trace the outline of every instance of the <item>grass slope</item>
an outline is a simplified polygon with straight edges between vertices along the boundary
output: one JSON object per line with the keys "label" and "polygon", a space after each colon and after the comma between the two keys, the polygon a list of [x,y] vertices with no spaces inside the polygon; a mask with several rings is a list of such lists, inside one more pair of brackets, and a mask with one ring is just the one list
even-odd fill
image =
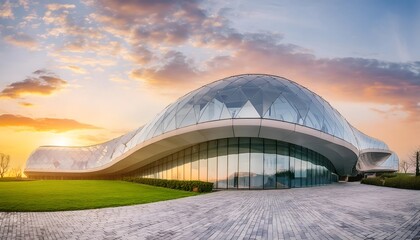
{"label": "grass slope", "polygon": [[196,195],[197,193],[169,189],[121,181],[95,180],[41,180],[39,181],[32,181],[0,182],[0,211],[51,211],[74,210],[99,208],[138,204],[160,201],[179,198]]}

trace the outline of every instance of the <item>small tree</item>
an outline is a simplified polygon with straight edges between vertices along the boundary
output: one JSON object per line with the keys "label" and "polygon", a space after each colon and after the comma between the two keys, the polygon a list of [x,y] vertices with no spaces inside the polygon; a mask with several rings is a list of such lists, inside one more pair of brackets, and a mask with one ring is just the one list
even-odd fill
{"label": "small tree", "polygon": [[0,178],[3,178],[5,174],[9,169],[10,157],[9,155],[6,155],[2,153],[0,153]]}
{"label": "small tree", "polygon": [[417,151],[416,154],[416,176],[420,176],[420,169],[419,164],[420,166],[420,151]]}
{"label": "small tree", "polygon": [[405,173],[407,173],[407,172],[410,167],[410,164],[405,160],[404,160],[400,162],[400,172],[401,170]]}
{"label": "small tree", "polygon": [[10,171],[9,176],[17,178],[22,178],[22,171],[21,167],[18,167],[10,169]]}
{"label": "small tree", "polygon": [[409,155],[409,166],[410,168],[414,168],[416,176],[420,176],[420,157],[420,147],[416,147],[418,148],[412,152],[413,153]]}

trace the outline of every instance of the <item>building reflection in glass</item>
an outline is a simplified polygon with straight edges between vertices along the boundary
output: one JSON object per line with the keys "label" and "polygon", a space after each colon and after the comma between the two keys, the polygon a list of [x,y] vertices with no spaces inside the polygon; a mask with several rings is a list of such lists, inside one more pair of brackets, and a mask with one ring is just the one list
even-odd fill
{"label": "building reflection in glass", "polygon": [[173,179],[182,180],[197,180],[213,182],[218,189],[273,189],[306,187],[327,184],[338,180],[335,169],[329,160],[315,151],[293,144],[269,139],[240,137],[214,140],[198,144],[170,155],[143,167],[129,175],[147,178]]}

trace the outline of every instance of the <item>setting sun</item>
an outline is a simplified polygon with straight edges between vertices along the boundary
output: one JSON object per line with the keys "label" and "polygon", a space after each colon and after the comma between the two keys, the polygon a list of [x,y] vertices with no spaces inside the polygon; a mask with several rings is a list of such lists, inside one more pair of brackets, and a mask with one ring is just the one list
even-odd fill
{"label": "setting sun", "polygon": [[50,145],[55,146],[71,146],[72,144],[72,140],[69,138],[65,136],[59,135],[61,136],[58,136],[52,139],[52,140]]}

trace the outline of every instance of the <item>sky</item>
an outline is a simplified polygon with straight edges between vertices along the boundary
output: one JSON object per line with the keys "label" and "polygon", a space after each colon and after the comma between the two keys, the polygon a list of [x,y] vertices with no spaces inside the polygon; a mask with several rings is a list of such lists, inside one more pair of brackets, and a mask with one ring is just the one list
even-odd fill
{"label": "sky", "polygon": [[420,29],[420,1],[363,0],[345,1],[325,0],[273,1],[126,0],[42,1],[16,0],[0,0],[0,152],[11,155],[12,167],[23,168],[31,152],[41,145],[76,146],[97,144],[122,135],[143,125],[176,99],[204,84],[229,76],[246,73],[262,73],[278,75],[292,80],[310,89],[327,100],[354,126],[368,135],[385,141],[403,160],[420,145]]}

